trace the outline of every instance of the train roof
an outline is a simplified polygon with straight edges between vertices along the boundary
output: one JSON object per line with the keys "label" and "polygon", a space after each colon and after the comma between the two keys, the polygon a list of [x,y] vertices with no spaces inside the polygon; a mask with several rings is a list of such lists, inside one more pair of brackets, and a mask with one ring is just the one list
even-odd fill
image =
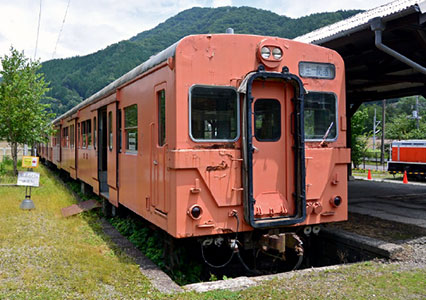
{"label": "train roof", "polygon": [[146,61],[136,67],[127,73],[117,79],[99,91],[83,101],[76,106],[71,109],[63,114],[52,121],[53,124],[58,123],[60,120],[70,116],[77,112],[80,109],[115,92],[117,88],[129,82],[141,74],[165,61],[170,57],[174,57],[177,46],[182,39],[170,46],[164,50],[152,56]]}
{"label": "train roof", "polygon": [[[152,56],[146,61],[136,67],[130,71],[109,84],[105,87],[80,103],[68,111],[53,120],[51,124],[57,124],[60,120],[71,116],[77,112],[78,110],[114,93],[116,89],[135,79],[135,78],[152,68],[160,64],[165,61],[170,57],[175,56],[176,50],[177,47],[182,40],[191,36],[197,36],[195,35],[190,35],[181,39],[162,51]],[[223,33],[217,35],[225,35],[236,36],[241,35],[248,36],[245,34],[233,34]],[[258,36],[256,35],[248,35],[251,36]]]}
{"label": "train roof", "polygon": [[393,141],[392,143],[392,147],[399,147],[403,146],[408,147],[426,147],[426,140],[401,140],[399,141]]}

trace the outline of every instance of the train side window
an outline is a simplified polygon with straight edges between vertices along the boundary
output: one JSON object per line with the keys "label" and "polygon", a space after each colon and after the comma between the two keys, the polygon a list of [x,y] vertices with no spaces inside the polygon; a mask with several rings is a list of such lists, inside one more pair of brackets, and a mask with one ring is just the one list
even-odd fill
{"label": "train side window", "polygon": [[91,128],[91,119],[90,119],[86,121],[87,125],[86,124],[87,140],[87,147],[90,148],[91,148],[92,141]]}
{"label": "train side window", "polygon": [[237,93],[233,87],[221,86],[193,86],[190,90],[189,100],[190,114],[190,135],[193,140],[197,142],[220,141],[232,142],[237,140],[240,134],[239,127],[239,103]]}
{"label": "train side window", "polygon": [[86,132],[86,122],[82,122],[81,125],[82,123],[81,127],[82,125],[82,148],[86,148],[87,147]]}
{"label": "train side window", "polygon": [[279,101],[275,99],[257,99],[254,105],[254,112],[255,134],[255,138],[259,141],[268,141],[270,142],[279,140],[281,136],[281,105]]}
{"label": "train side window", "polygon": [[118,147],[118,151],[121,152],[122,150],[122,113],[121,109],[118,109],[117,114],[117,125]]}
{"label": "train side window", "polygon": [[94,131],[93,132],[93,141],[94,149],[96,149],[97,137],[97,128],[96,117],[94,117],[93,122]]}
{"label": "train side window", "polygon": [[68,147],[67,144],[67,127],[65,127],[61,130],[63,131],[62,136],[63,140],[62,138],[62,147],[66,148]]}
{"label": "train side window", "polygon": [[78,123],[77,128],[77,145],[79,149],[81,147],[80,140],[80,123]]}
{"label": "train side window", "polygon": [[73,148],[74,148],[75,144],[74,145],[75,139],[74,125],[70,125],[70,147]]}
{"label": "train side window", "polygon": [[138,116],[137,105],[135,104],[124,108],[124,115],[125,121],[124,119],[125,138],[126,150],[129,152],[136,152],[138,149]]}
{"label": "train side window", "polygon": [[64,137],[65,141],[65,147],[69,148],[69,127],[66,127],[65,130],[65,139]]}
{"label": "train side window", "polygon": [[165,145],[166,133],[165,121],[166,123],[165,116],[165,90],[162,90],[157,93],[158,103],[158,145],[161,146]]}
{"label": "train side window", "polygon": [[322,140],[328,131],[326,138],[327,141],[332,141],[337,139],[337,99],[336,95],[332,93],[316,92],[310,92],[305,96],[304,107],[304,117],[305,139],[314,141],[318,140]]}
{"label": "train side window", "polygon": [[112,151],[113,147],[113,130],[112,126],[113,122],[112,118],[112,114],[111,110],[108,114],[108,124],[109,140],[108,139],[109,146],[109,150]]}

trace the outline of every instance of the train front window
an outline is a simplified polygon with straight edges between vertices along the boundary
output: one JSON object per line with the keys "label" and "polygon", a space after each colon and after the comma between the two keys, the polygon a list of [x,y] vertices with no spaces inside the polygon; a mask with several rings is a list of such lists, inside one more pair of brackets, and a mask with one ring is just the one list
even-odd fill
{"label": "train front window", "polygon": [[305,140],[323,140],[324,138],[329,141],[337,139],[337,100],[336,95],[332,93],[314,92],[310,92],[305,96],[304,109],[304,118]]}
{"label": "train front window", "polygon": [[254,103],[255,127],[255,136],[258,141],[270,141],[270,142],[279,140],[281,136],[281,106],[279,101],[275,99],[259,99]]}
{"label": "train front window", "polygon": [[220,86],[193,86],[190,91],[189,103],[190,109],[190,132],[191,138],[195,141],[203,142],[210,141],[236,141],[239,137],[239,103],[236,90],[232,87]]}

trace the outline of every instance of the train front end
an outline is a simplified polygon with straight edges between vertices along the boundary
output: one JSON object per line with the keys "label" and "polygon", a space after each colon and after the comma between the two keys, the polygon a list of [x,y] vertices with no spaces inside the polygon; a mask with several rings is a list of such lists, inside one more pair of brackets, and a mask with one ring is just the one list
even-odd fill
{"label": "train front end", "polygon": [[279,38],[243,35],[203,35],[187,37],[177,46],[174,64],[176,72],[176,148],[169,151],[169,168],[171,181],[176,187],[172,210],[176,210],[174,228],[168,230],[176,237],[198,237],[209,243],[224,235],[240,232],[245,248],[256,247],[271,248],[280,251],[287,246],[299,247],[300,240],[296,233],[301,230],[308,233],[319,230],[318,224],[347,220],[347,165],[350,161],[350,151],[346,147],[346,131],[344,73],[344,65],[340,56],[332,50]]}

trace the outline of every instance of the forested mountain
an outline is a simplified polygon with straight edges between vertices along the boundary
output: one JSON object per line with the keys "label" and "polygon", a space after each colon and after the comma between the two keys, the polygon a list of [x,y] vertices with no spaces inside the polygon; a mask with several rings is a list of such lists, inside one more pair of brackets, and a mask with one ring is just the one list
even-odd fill
{"label": "forested mountain", "polygon": [[95,53],[86,56],[51,60],[43,63],[42,70],[45,74],[47,81],[50,81],[52,90],[48,93],[49,98],[45,99],[46,103],[51,103],[51,110],[59,115],[63,113],[102,88],[109,83],[149,58],[149,57],[165,48],[187,35],[206,33],[224,33],[227,28],[232,27],[238,34],[252,34],[276,36],[288,38],[293,38],[321,27],[349,17],[359,12],[355,10],[315,14],[295,19],[278,15],[269,11],[247,7],[221,7],[219,8],[193,8],[182,12],[162,23],[150,30],[143,32],[128,40],[117,43]]}

